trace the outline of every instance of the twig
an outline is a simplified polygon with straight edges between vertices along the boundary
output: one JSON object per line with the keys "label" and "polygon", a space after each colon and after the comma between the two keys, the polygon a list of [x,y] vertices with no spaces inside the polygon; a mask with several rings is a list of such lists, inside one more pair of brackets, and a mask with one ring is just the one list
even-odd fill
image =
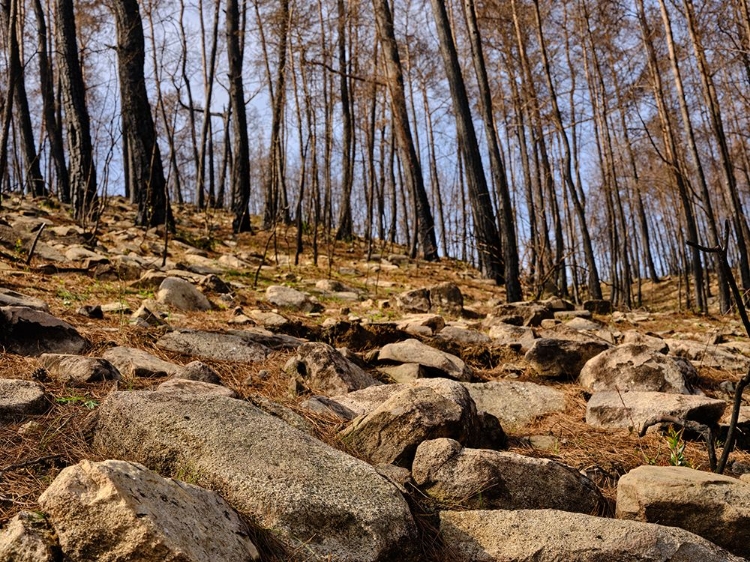
{"label": "twig", "polygon": [[640,430],[639,437],[644,437],[649,427],[662,423],[669,423],[677,425],[700,434],[706,441],[711,470],[720,474],[717,469],[717,463],[714,445],[714,437],[712,429],[708,426],[691,420],[682,419],[672,416],[655,416],[646,420]]}
{"label": "twig", "polygon": [[33,241],[26,259],[26,265],[29,265],[32,258],[38,241],[42,233],[46,226],[46,223],[42,223]]}

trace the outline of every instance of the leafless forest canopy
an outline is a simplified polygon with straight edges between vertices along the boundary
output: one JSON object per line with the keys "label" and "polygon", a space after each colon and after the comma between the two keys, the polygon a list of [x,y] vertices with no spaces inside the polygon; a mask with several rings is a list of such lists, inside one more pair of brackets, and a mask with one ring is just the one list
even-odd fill
{"label": "leafless forest canopy", "polygon": [[509,301],[551,289],[574,298],[610,296],[617,306],[639,305],[639,279],[682,276],[689,306],[703,312],[712,296],[724,312],[731,306],[726,274],[689,242],[727,246],[741,288],[750,289],[748,198],[750,191],[750,0],[105,0],[2,0],[3,81],[0,85],[0,187],[3,192],[58,197],[88,229],[109,196],[124,195],[137,204],[139,225],[174,224],[182,204],[232,209],[235,232],[296,225],[298,246],[316,252],[331,237],[363,236],[375,251],[394,241],[429,260],[447,256],[473,261],[484,275],[506,285]]}

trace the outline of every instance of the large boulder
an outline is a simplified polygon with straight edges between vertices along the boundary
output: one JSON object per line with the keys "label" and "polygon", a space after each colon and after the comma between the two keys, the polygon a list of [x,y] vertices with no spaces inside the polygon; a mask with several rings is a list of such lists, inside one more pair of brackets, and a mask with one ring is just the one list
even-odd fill
{"label": "large boulder", "polygon": [[491,325],[498,322],[520,326],[526,326],[533,327],[541,325],[542,320],[548,319],[552,319],[554,315],[553,311],[545,304],[537,302],[521,302],[517,303],[509,303],[496,306],[485,321],[486,324]]}
{"label": "large boulder", "polygon": [[382,348],[378,355],[378,360],[399,363],[416,363],[422,365],[431,375],[446,377],[461,381],[471,381],[472,370],[459,358],[454,355],[438,350],[415,339],[409,339],[404,341],[387,345]]}
{"label": "large boulder", "polygon": [[321,311],[323,308],[317,301],[305,293],[299,291],[290,287],[274,285],[266,288],[266,300],[276,306],[289,309],[308,313]]}
{"label": "large boulder", "polygon": [[492,339],[488,336],[476,330],[457,326],[446,326],[436,335],[436,339],[455,344],[459,346],[486,346],[492,344]]}
{"label": "large boulder", "polygon": [[712,427],[718,423],[727,405],[726,401],[713,399],[703,396],[676,394],[657,392],[632,392],[601,391],[593,394],[587,404],[586,415],[586,423],[595,427],[612,428],[633,428],[637,433],[651,418],[668,416],[695,421]]}
{"label": "large boulder", "polygon": [[462,293],[459,287],[454,282],[444,282],[429,288],[429,300],[431,308],[434,310],[456,315],[460,315],[463,310],[464,301]]}
{"label": "large boulder", "polygon": [[412,478],[427,495],[446,505],[471,509],[556,509],[590,514],[599,511],[604,505],[603,497],[593,482],[577,470],[548,459],[533,458],[509,452],[464,448],[455,440],[442,438],[422,442],[417,449],[412,468]]}
{"label": "large boulder", "polygon": [[45,312],[49,312],[49,307],[46,302],[36,298],[25,295],[4,287],[0,287],[0,306],[15,306],[31,308]]}
{"label": "large boulder", "polygon": [[741,558],[732,555],[701,537],[677,528],[638,522],[617,520],[555,510],[477,510],[473,511],[441,511],[440,516],[440,535],[452,560],[463,562],[505,562],[510,561],[543,562],[743,562]]}
{"label": "large boulder", "polygon": [[405,312],[412,313],[425,313],[429,312],[431,306],[430,299],[430,295],[428,290],[423,288],[418,289],[408,290],[401,293],[396,297],[396,307]]}
{"label": "large boulder", "polygon": [[210,560],[229,560],[244,562],[259,559],[258,551],[249,538],[250,530],[245,522],[217,493],[183,482],[163,478],[139,464],[118,460],[109,460],[97,463],[84,460],[78,464],[65,468],[39,498],[39,503],[54,527],[66,559],[73,561],[100,561],[137,560],[145,562],[160,562],[164,560],[199,562]]}
{"label": "large boulder", "polygon": [[305,343],[298,348],[297,353],[287,364],[286,369],[294,375],[302,377],[304,383],[316,391],[329,396],[342,394],[381,384],[364,370],[341,355],[336,349],[324,343]]}
{"label": "large boulder", "polygon": [[669,354],[692,361],[700,362],[702,366],[724,369],[731,371],[747,371],[750,366],[750,357],[734,351],[731,344],[710,345],[710,343],[697,341],[689,339],[673,339],[665,339],[671,353]]}
{"label": "large boulder", "polygon": [[27,307],[9,306],[0,308],[0,340],[7,351],[21,355],[36,356],[46,353],[79,354],[84,350],[88,343],[72,325],[45,312]]}
{"label": "large boulder", "polygon": [[497,417],[505,430],[516,430],[529,425],[537,418],[552,413],[561,412],[565,410],[566,405],[564,393],[555,389],[530,382],[524,382],[501,380],[482,383],[464,383],[479,411],[485,411]]}
{"label": "large boulder", "polygon": [[538,376],[556,378],[574,378],[578,376],[584,366],[589,360],[610,348],[609,344],[597,339],[589,339],[582,341],[576,341],[547,338],[542,338],[535,341],[525,356],[526,362]]}
{"label": "large boulder", "polygon": [[121,375],[118,369],[107,360],[102,358],[60,354],[42,354],[39,358],[40,364],[51,374],[60,381],[75,386],[100,381],[121,379]]}
{"label": "large boulder", "polygon": [[182,367],[178,365],[163,360],[153,355],[139,349],[121,346],[108,349],[102,354],[102,358],[108,361],[117,368],[120,373],[126,377],[137,377],[156,378],[176,375],[182,371]]}
{"label": "large boulder", "polygon": [[50,404],[46,397],[43,387],[36,382],[16,379],[0,379],[0,423],[11,420],[44,413],[49,408]]}
{"label": "large boulder", "polygon": [[467,390],[459,383],[446,379],[426,379],[404,387],[368,414],[358,417],[340,435],[347,445],[373,463],[394,464],[409,468],[418,446],[423,441],[447,436],[467,445],[475,437],[478,425],[476,407]]}
{"label": "large boulder", "polygon": [[618,482],[616,516],[621,519],[655,522],[681,528],[701,536],[740,556],[750,557],[750,486],[738,479],[683,467],[641,466],[622,476]]}
{"label": "large boulder", "polygon": [[198,484],[217,491],[254,524],[270,531],[287,550],[288,559],[299,560],[329,558],[342,561],[414,560],[415,526],[407,504],[399,492],[367,464],[330,447],[246,402],[223,397],[190,395],[185,393],[113,392],[100,406],[94,444],[103,454],[137,461],[168,475],[186,471],[195,475]]}
{"label": "large boulder", "polygon": [[212,308],[211,304],[205,295],[189,282],[179,278],[173,277],[167,277],[160,285],[156,295],[157,302],[177,308],[184,311],[206,311]]}
{"label": "large boulder", "polygon": [[608,350],[593,358],[580,371],[579,384],[585,388],[593,392],[618,390],[623,391],[660,392],[686,394],[692,393],[688,378],[697,379],[697,372],[689,363],[681,362],[653,350],[650,346],[643,344],[624,344]]}
{"label": "large boulder", "polygon": [[157,346],[163,349],[189,356],[217,360],[245,363],[252,363],[265,360],[271,350],[264,345],[236,335],[213,332],[186,330],[176,331],[165,333],[157,342]]}
{"label": "large boulder", "polygon": [[55,562],[61,559],[60,550],[55,537],[54,533],[43,516],[39,514],[27,512],[21,512],[10,520],[6,527],[0,533],[0,562]]}
{"label": "large boulder", "polygon": [[520,348],[521,351],[526,352],[531,348],[537,337],[532,328],[528,327],[516,326],[499,322],[489,327],[489,336],[494,344]]}

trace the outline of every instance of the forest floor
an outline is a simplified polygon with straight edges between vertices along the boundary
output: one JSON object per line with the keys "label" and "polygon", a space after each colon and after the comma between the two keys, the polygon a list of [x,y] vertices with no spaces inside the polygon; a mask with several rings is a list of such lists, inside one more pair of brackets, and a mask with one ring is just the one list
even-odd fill
{"label": "forest floor", "polygon": [[[317,295],[326,310],[318,314],[282,313],[295,322],[297,335],[315,338],[328,318],[347,320],[352,315],[375,322],[399,317],[393,308],[378,308],[378,302],[408,289],[454,281],[461,289],[469,315],[481,319],[504,294],[502,289],[482,279],[477,271],[461,261],[445,259],[433,264],[406,258],[402,247],[377,243],[368,262],[366,241],[334,242],[321,235],[317,265],[312,262],[311,236],[305,233],[300,265],[294,265],[295,228],[282,228],[233,236],[230,216],[223,212],[202,213],[186,208],[174,210],[178,221],[176,234],[168,243],[168,260],[185,267],[195,248],[202,248],[211,261],[228,254],[238,256],[251,267],[225,268],[220,278],[233,284],[235,302],[204,313],[171,313],[167,320],[172,327],[227,330],[235,308],[271,310],[264,298],[266,286],[282,283],[314,294],[316,281],[329,278],[339,280],[363,294],[362,301],[348,302]],[[52,314],[74,325],[92,344],[86,355],[96,356],[112,345],[137,347],[169,361],[182,364],[190,360],[154,346],[162,331],[131,326],[129,314],[106,314],[103,320],[89,319],[76,313],[81,306],[118,302],[136,311],[144,299],[154,297],[153,291],[134,286],[132,281],[96,273],[96,268],[50,266],[36,254],[26,266],[27,247],[21,234],[43,221],[49,225],[41,239],[62,251],[84,241],[66,210],[37,201],[10,198],[2,202],[0,222],[19,234],[17,242],[0,248],[0,286],[47,302]],[[564,412],[545,416],[519,433],[509,432],[509,450],[527,455],[551,458],[589,473],[611,501],[615,497],[617,478],[641,464],[668,465],[671,451],[665,436],[651,432],[641,439],[633,431],[595,428],[585,424],[586,392],[573,382],[539,381],[523,363],[523,355],[510,349],[478,349],[468,346],[461,351],[462,358],[474,369],[476,380],[508,378],[538,382],[564,390],[568,405]],[[53,405],[46,415],[27,422],[0,424],[0,528],[19,510],[38,510],[37,498],[63,468],[84,459],[102,460],[88,440],[97,407],[117,383],[103,382],[75,388],[50,379],[43,383]],[[685,334],[722,334],[724,338],[746,339],[740,323],[734,315],[678,313],[677,294],[682,289],[676,280],[666,279],[657,284],[642,282],[643,305],[638,316],[596,316],[612,331],[634,330],[662,335]],[[264,362],[252,364],[207,361],[220,375],[224,383],[243,397],[257,392],[296,411],[313,423],[322,439],[337,447],[337,423],[298,407],[304,396],[291,397],[283,367],[292,352],[275,352]],[[139,230],[131,227],[135,209],[116,198],[108,206],[97,231],[98,250],[111,254],[132,252],[161,265],[164,229]],[[4,353],[0,355],[0,378],[31,379],[40,365],[35,358]],[[699,388],[710,396],[719,396],[722,381],[737,381],[739,374],[698,364]],[[692,467],[708,470],[706,444],[689,440],[683,455]],[[136,378],[119,381],[120,388],[148,388],[164,381]],[[381,345],[378,341],[360,342],[357,351],[364,353]],[[750,464],[750,453],[736,450],[731,459]],[[55,226],[71,226],[66,236],[52,235]],[[343,338],[332,345],[352,344]],[[270,374],[266,377],[257,376],[262,369]],[[481,321],[468,318],[467,326]]]}

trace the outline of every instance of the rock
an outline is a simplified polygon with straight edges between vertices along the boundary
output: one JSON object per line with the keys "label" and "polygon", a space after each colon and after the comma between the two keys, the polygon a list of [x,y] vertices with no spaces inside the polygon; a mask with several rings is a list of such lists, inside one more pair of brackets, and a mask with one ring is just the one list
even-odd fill
{"label": "rock", "polygon": [[734,353],[731,349],[722,345],[718,346],[710,345],[692,340],[666,339],[665,341],[669,347],[670,353],[672,355],[693,361],[700,362],[702,366],[724,369],[734,372],[741,371],[746,372],[750,367],[750,357],[745,356],[740,353]]}
{"label": "rock", "polygon": [[594,332],[601,329],[602,325],[594,321],[584,318],[580,317],[576,317],[564,323],[568,327],[580,331],[590,331]]}
{"label": "rock", "polygon": [[668,416],[695,421],[710,426],[717,424],[727,405],[725,401],[712,399],[708,397],[657,392],[631,392],[602,391],[594,393],[587,404],[586,413],[586,423],[595,427],[614,428],[634,428],[637,433],[650,418]]}
{"label": "rock", "polygon": [[426,369],[421,365],[417,363],[405,363],[400,365],[382,366],[378,367],[378,371],[385,374],[397,383],[409,383],[422,378],[426,378],[428,374]]}
{"label": "rock", "polygon": [[[557,320],[562,321],[570,320],[578,318],[583,319],[591,319],[592,315],[590,311],[584,310],[565,310],[561,311],[554,311],[553,318]],[[601,324],[596,324],[598,328]]]}
{"label": "rock", "polygon": [[391,384],[376,386],[372,386],[362,390],[331,398],[338,404],[354,412],[357,416],[366,415],[374,411],[383,403],[397,393],[414,385],[420,384],[420,381],[414,381],[408,384]]}
{"label": "rock", "polygon": [[445,322],[442,316],[434,314],[420,314],[416,315],[410,315],[405,317],[396,323],[398,329],[413,335],[418,335],[431,336],[436,332],[440,332],[445,326]]}
{"label": "rock", "polygon": [[532,327],[539,326],[544,319],[553,319],[553,314],[552,310],[542,303],[532,302],[526,302],[522,303],[512,303],[499,305],[494,308],[490,317],[488,317],[488,321],[496,321],[519,326],[528,326]]}
{"label": "rock", "polygon": [[336,280],[330,279],[324,279],[316,282],[315,287],[319,290],[326,292],[332,293],[347,292],[352,292],[350,288],[349,288],[341,282]]}
{"label": "rock", "polygon": [[343,406],[336,401],[326,396],[312,396],[298,405],[308,411],[327,416],[332,416],[338,418],[343,421],[350,421],[358,416],[355,412]]}
{"label": "rock", "polygon": [[502,323],[497,323],[489,328],[489,336],[492,340],[494,344],[499,345],[517,346],[524,352],[531,348],[534,342],[537,338],[532,328],[516,326]]}
{"label": "rock", "polygon": [[324,343],[305,343],[298,348],[296,357],[291,358],[284,370],[293,374],[299,374],[307,385],[315,391],[329,396],[342,394],[381,384],[364,370],[346,359],[332,347]]}
{"label": "rock", "polygon": [[213,274],[209,274],[203,278],[199,284],[201,288],[220,295],[233,293],[231,287],[219,277]]}
{"label": "rock", "polygon": [[183,330],[169,332],[158,340],[156,345],[160,348],[190,356],[218,360],[245,363],[251,363],[265,360],[270,350],[264,345],[248,341],[236,335],[212,332]]}
{"label": "rock", "polygon": [[151,309],[149,305],[143,303],[138,309],[138,310],[131,315],[131,323],[145,323],[146,326],[163,326],[167,325],[158,312]]}
{"label": "rock", "polygon": [[296,349],[306,341],[304,340],[284,334],[277,334],[265,329],[256,327],[248,327],[241,330],[229,330],[228,334],[239,337],[248,344],[259,344],[275,350],[285,350]]}
{"label": "rock", "polygon": [[654,351],[648,345],[634,344],[624,344],[603,352],[589,361],[580,372],[579,384],[585,388],[595,392],[609,390],[676,393],[683,394],[691,394],[691,388],[686,376],[686,370],[693,380],[697,379],[697,373],[693,367],[688,364],[680,364],[670,357]]}
{"label": "rock", "polygon": [[461,384],[445,379],[426,379],[408,386],[396,393],[371,412],[356,419],[340,434],[345,443],[375,464],[380,463],[409,467],[419,444],[423,441],[440,437],[449,437],[463,444],[469,444],[477,429],[477,415],[475,405],[468,392]]}
{"label": "rock", "polygon": [[582,342],[547,338],[536,340],[525,356],[525,360],[538,376],[558,378],[562,377],[573,378],[577,377],[586,363],[592,358],[607,350],[610,346],[602,341],[590,339]]}
{"label": "rock", "polygon": [[508,561],[561,562],[741,562],[740,557],[735,557],[717,546],[696,535],[677,528],[631,521],[623,521],[555,510],[478,510],[474,511],[441,511],[440,516],[440,535],[453,560],[464,562],[504,562]]}
{"label": "rock", "polygon": [[203,382],[216,385],[221,385],[222,383],[220,376],[213,368],[199,361],[192,361],[178,370],[173,376],[173,378],[177,378]]}
{"label": "rock", "polygon": [[139,377],[152,378],[172,376],[177,374],[181,371],[182,367],[178,365],[165,361],[153,355],[138,349],[127,347],[117,347],[106,350],[101,357],[107,360],[116,367],[123,376],[128,377]]}
{"label": "rock", "polygon": [[76,310],[76,314],[87,318],[94,319],[103,319],[104,315],[103,311],[100,305],[85,305],[80,307]]}
{"label": "rock", "polygon": [[476,330],[463,328],[455,326],[445,326],[436,336],[437,339],[455,343],[460,345],[483,346],[489,345],[493,341],[490,337]]}
{"label": "rock", "polygon": [[236,392],[224,386],[200,381],[174,377],[158,385],[157,392],[185,392],[200,395],[204,395],[209,394],[214,395],[225,396],[231,398],[238,398]]}
{"label": "rock", "polygon": [[4,529],[0,533],[0,562],[54,562],[61,559],[61,553],[54,534],[43,516],[33,513],[21,512],[12,518]]}
{"label": "rock", "polygon": [[308,295],[289,287],[276,285],[270,286],[266,289],[266,300],[276,306],[287,308],[307,313],[319,312],[323,310],[322,305]]}
{"label": "rock", "polygon": [[669,352],[669,347],[665,341],[662,338],[642,333],[635,330],[626,330],[622,336],[622,344],[634,344],[645,345],[649,347],[653,350],[659,353],[666,354]]}
{"label": "rock", "polygon": [[515,453],[465,448],[455,440],[443,438],[422,442],[417,449],[412,468],[412,477],[424,493],[445,505],[460,506],[469,509],[555,509],[589,514],[599,511],[604,505],[604,500],[594,483],[577,470],[551,460],[526,457]]}
{"label": "rock", "polygon": [[464,300],[460,289],[454,282],[444,282],[429,288],[429,301],[432,309],[439,311],[443,311],[450,314],[460,315],[463,310]]}
{"label": "rock", "polygon": [[734,478],[682,467],[640,466],[621,477],[618,483],[616,517],[622,519],[652,522],[681,528],[701,536],[737,555],[745,557],[750,556],[750,486]]}
{"label": "rock", "polygon": [[281,420],[298,430],[309,434],[315,437],[316,433],[314,426],[306,419],[289,408],[277,403],[258,393],[250,393],[247,398],[250,403],[259,408],[264,412]]}
{"label": "rock", "polygon": [[28,296],[6,288],[0,287],[0,306],[14,306],[31,308],[45,312],[49,312],[49,307],[46,302],[39,299]]}
{"label": "rock", "polygon": [[3,345],[7,351],[21,355],[36,356],[46,353],[79,354],[84,350],[88,343],[73,326],[45,312],[25,307],[8,306],[0,308],[0,332],[3,336]]}
{"label": "rock", "polygon": [[42,414],[48,410],[50,406],[42,386],[36,382],[16,379],[0,379],[0,422],[6,422],[32,415]]}
{"label": "rock", "polygon": [[245,522],[217,493],[183,482],[163,478],[139,464],[118,460],[109,460],[97,463],[83,460],[79,464],[65,468],[39,498],[40,505],[56,530],[62,550],[67,559],[109,561],[122,560],[157,561],[172,560],[189,561],[226,560],[247,561],[259,559],[258,551],[249,538],[250,530]]}
{"label": "rock", "polygon": [[157,289],[161,284],[169,275],[165,272],[152,270],[148,270],[141,275],[140,279],[132,283],[131,286],[135,288],[146,289]]}
{"label": "rock", "polygon": [[459,358],[451,354],[440,351],[415,339],[409,339],[402,342],[389,344],[382,348],[378,356],[378,361],[391,361],[399,363],[417,363],[423,366],[432,376],[445,376],[462,381],[470,381],[473,371]]}
{"label": "rock", "polygon": [[555,389],[529,382],[503,381],[493,381],[484,383],[464,383],[476,405],[477,410],[484,411],[496,416],[505,430],[517,430],[529,425],[537,418],[549,414],[564,411],[566,406],[564,393]]}
{"label": "rock", "polygon": [[603,315],[611,314],[613,309],[611,301],[604,300],[600,299],[594,299],[590,300],[584,301],[582,305],[584,310],[588,311],[594,314]]}
{"label": "rock", "polygon": [[72,246],[64,254],[67,260],[73,262],[80,262],[87,261],[91,264],[108,263],[109,259],[97,253],[80,246]]}
{"label": "rock", "polygon": [[428,313],[430,310],[430,295],[428,290],[423,288],[405,291],[396,296],[396,306],[402,311],[410,313]]}
{"label": "rock", "polygon": [[271,532],[287,551],[282,559],[299,560],[330,558],[340,562],[402,560],[415,560],[416,531],[407,503],[396,489],[379,476],[372,466],[332,448],[245,402],[217,396],[198,396],[182,393],[113,392],[100,406],[94,444],[105,454],[133,459],[164,473],[188,470],[196,475],[199,484],[221,491],[228,502],[256,525]]}
{"label": "rock", "polygon": [[206,311],[212,308],[211,304],[207,298],[197,288],[187,281],[173,277],[167,277],[161,284],[156,295],[157,302],[177,308],[184,311]]}
{"label": "rock", "polygon": [[282,315],[272,312],[265,312],[258,310],[251,310],[244,313],[258,324],[267,328],[278,329],[282,329],[289,325],[290,321]]}
{"label": "rock", "polygon": [[118,380],[122,378],[119,370],[106,359],[73,355],[49,354],[42,354],[39,358],[40,364],[52,375],[62,382],[76,385],[108,380]]}

